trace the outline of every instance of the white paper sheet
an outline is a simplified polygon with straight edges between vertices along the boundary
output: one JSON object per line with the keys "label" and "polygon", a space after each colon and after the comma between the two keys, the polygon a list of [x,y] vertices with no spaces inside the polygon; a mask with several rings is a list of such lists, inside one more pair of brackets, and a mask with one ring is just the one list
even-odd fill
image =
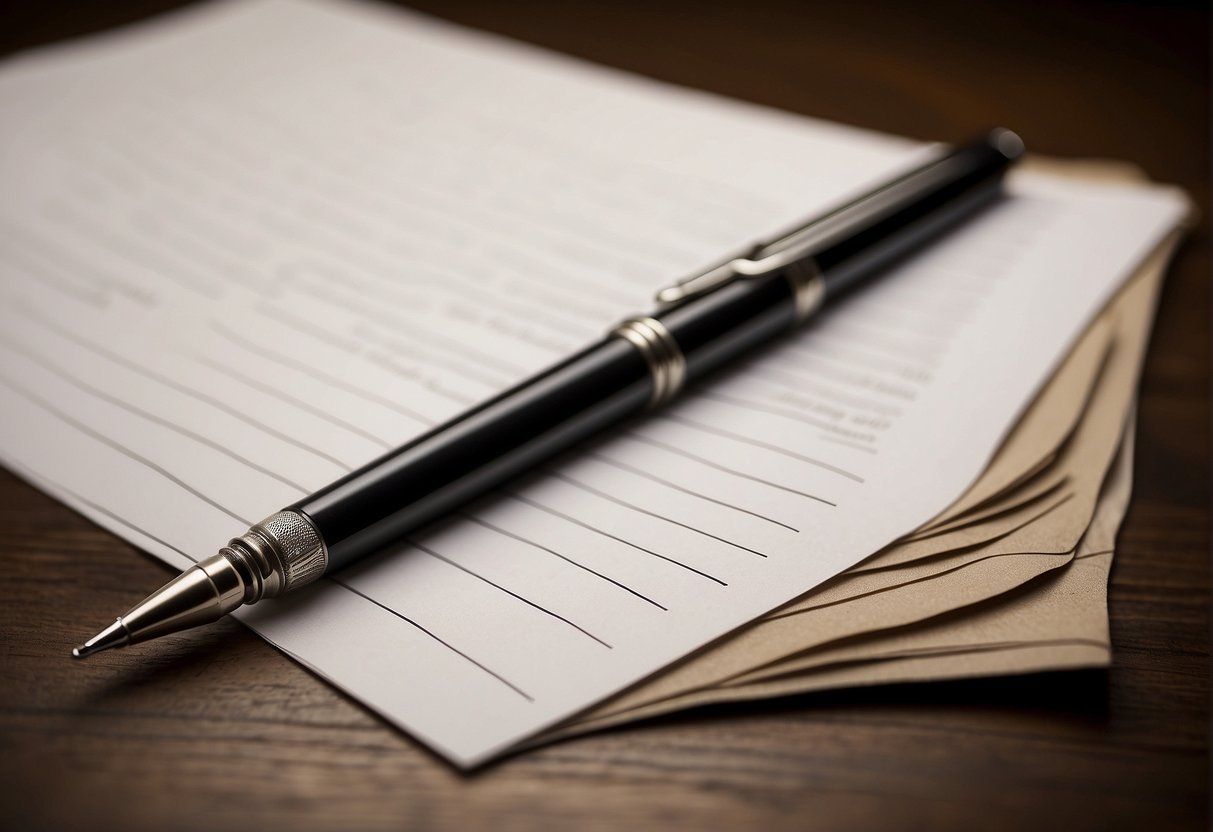
{"label": "white paper sheet", "polygon": [[[271,0],[205,7],[124,32],[19,58],[0,69],[0,453],[6,464],[120,535],[182,568],[267,514],[595,338],[621,316],[644,309],[653,290],[916,162],[926,149],[912,143],[681,90],[374,6]],[[479,763],[821,582],[931,517],[964,490],[1072,338],[1184,208],[1171,192],[1020,179],[1012,197],[809,328],[666,409],[470,508],[431,531],[282,602],[260,605],[244,618],[271,641],[462,766]]]}

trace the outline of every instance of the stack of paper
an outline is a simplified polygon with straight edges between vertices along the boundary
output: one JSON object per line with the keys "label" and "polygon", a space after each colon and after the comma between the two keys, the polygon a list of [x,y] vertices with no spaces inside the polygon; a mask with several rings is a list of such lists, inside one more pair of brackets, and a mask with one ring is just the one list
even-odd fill
{"label": "stack of paper", "polygon": [[699,705],[858,685],[1101,666],[1111,660],[1105,593],[1118,529],[1131,491],[1134,392],[1149,333],[1155,298],[1174,241],[1168,241],[1150,258],[1106,311],[1093,323],[1021,419],[978,482],[938,518],[813,591],[670,670],[554,730],[541,739],[553,739]]}
{"label": "stack of paper", "polygon": [[[646,308],[653,290],[920,162],[934,148],[655,84],[371,5],[270,0],[205,6],[135,30],[19,58],[0,70],[0,388],[3,462],[111,530],[180,568],[206,555],[249,524],[595,339],[621,317]],[[1126,497],[1128,452],[1090,520],[1126,421],[1161,264],[1126,283],[1183,219],[1184,199],[1168,189],[1123,182],[1093,182],[1024,171],[1002,202],[799,333],[644,420],[630,424],[419,535],[287,599],[254,607],[243,619],[278,646],[460,764],[475,765],[550,730],[575,731],[698,702],[833,685],[1107,661],[1107,638],[1055,597],[1099,592],[1091,577]]]}

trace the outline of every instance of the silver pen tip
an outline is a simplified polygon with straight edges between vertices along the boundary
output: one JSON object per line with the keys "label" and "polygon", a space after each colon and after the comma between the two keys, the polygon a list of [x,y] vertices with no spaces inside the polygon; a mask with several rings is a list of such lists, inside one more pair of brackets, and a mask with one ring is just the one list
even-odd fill
{"label": "silver pen tip", "polygon": [[78,659],[87,657],[102,651],[126,645],[129,641],[129,635],[121,620],[117,620],[81,645],[72,650],[72,656]]}

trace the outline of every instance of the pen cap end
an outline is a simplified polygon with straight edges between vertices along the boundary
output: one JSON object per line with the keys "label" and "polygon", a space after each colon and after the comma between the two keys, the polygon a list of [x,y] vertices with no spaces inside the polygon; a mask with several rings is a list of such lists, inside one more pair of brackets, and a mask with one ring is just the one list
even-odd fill
{"label": "pen cap end", "polygon": [[1008,129],[999,127],[991,131],[988,137],[989,144],[1005,156],[1009,161],[1014,161],[1022,157],[1025,151],[1024,143],[1018,134]]}

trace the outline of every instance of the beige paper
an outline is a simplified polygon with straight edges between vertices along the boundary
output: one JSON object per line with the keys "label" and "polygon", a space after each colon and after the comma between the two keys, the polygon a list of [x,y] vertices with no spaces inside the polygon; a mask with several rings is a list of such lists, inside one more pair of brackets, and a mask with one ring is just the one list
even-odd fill
{"label": "beige paper", "polygon": [[[1056,648],[1072,657],[1077,647],[1086,648],[1087,664],[1106,664],[1110,652],[1106,607],[1106,587],[1117,531],[1128,506],[1132,483],[1133,425],[1130,421],[1113,468],[1104,485],[1094,516],[1078,547],[1074,558],[1064,567],[1017,591],[995,599],[992,603],[959,610],[956,615],[946,616],[918,625],[826,647],[788,667],[788,678],[865,661],[916,658],[932,655],[949,656],[972,651],[1012,649],[1019,663],[1031,656],[1043,668],[1068,667],[1072,664],[1055,664],[1048,658]],[[768,681],[777,681],[776,673],[767,673]],[[1035,652],[1023,649],[1029,645],[1038,648]]]}
{"label": "beige paper", "polygon": [[[819,614],[828,609],[863,603],[865,598],[907,587],[963,569],[969,566],[992,558],[1025,553],[1069,554],[1069,547],[1051,548],[1034,545],[1043,537],[1049,537],[1064,530],[1069,513],[1063,510],[1076,498],[1073,489],[1054,496],[1047,504],[1036,509],[1033,519],[1015,531],[989,542],[955,548],[930,558],[884,568],[844,574],[795,602],[768,615],[765,620],[773,621],[798,615]],[[839,622],[842,637],[853,633],[844,619]],[[848,607],[848,617],[857,614],[860,607]],[[889,602],[885,597],[878,602],[881,607]],[[940,598],[939,602],[946,603],[948,599]]]}
{"label": "beige paper", "polygon": [[1090,326],[1003,443],[998,453],[976,483],[939,517],[925,525],[923,529],[931,529],[954,521],[1017,487],[1042,470],[1077,425],[1111,345],[1112,328],[1106,316],[1098,319]]}
{"label": "beige paper", "polygon": [[812,648],[865,633],[910,625],[1007,592],[1048,571],[1064,566],[1072,556],[1070,549],[1050,554],[1011,542],[1012,550],[984,555],[964,554],[970,561],[944,570],[917,568],[890,587],[799,612],[765,619],[606,704],[595,713],[615,713],[702,688],[714,687],[730,681],[759,678],[772,663],[780,662],[779,668],[794,667],[793,658]]}
{"label": "beige paper", "polygon": [[1009,490],[956,517],[943,520],[931,527],[922,529],[907,537],[901,541],[923,540],[999,519],[1008,514],[1035,506],[1042,507],[1064,490],[1069,481],[1068,473],[1056,465],[1057,453],[1051,453],[1026,477]]}
{"label": "beige paper", "polygon": [[[967,659],[973,654],[1004,655],[1016,672],[1107,664],[1111,654],[1106,609],[1107,585],[1117,530],[1127,510],[1132,485],[1133,425],[1130,421],[1115,464],[1101,493],[1098,508],[1073,560],[1068,566],[991,603],[909,628],[821,650],[814,667],[795,676],[769,680],[770,684],[803,680],[816,685],[818,674],[830,679],[835,670],[853,673],[861,662],[933,659],[938,678],[975,675]],[[890,669],[871,669],[887,676]],[[905,673],[905,665],[895,672]]]}
{"label": "beige paper", "polygon": [[1051,513],[1064,497],[1064,493],[1014,507],[983,520],[954,527],[940,533],[896,543],[882,551],[873,559],[868,560],[839,577],[843,580],[849,575],[904,566],[950,554],[971,547],[1003,540]]}
{"label": "beige paper", "polygon": [[768,698],[852,686],[936,680],[1102,666],[1108,663],[1110,651],[1106,612],[1107,580],[1116,533],[1127,509],[1132,483],[1133,442],[1130,422],[1116,464],[1100,496],[1097,512],[1071,564],[993,603],[881,637],[867,639],[821,654],[833,661],[803,673],[755,683],[695,691],[627,711],[578,720],[540,738],[546,742],[701,705]]}

